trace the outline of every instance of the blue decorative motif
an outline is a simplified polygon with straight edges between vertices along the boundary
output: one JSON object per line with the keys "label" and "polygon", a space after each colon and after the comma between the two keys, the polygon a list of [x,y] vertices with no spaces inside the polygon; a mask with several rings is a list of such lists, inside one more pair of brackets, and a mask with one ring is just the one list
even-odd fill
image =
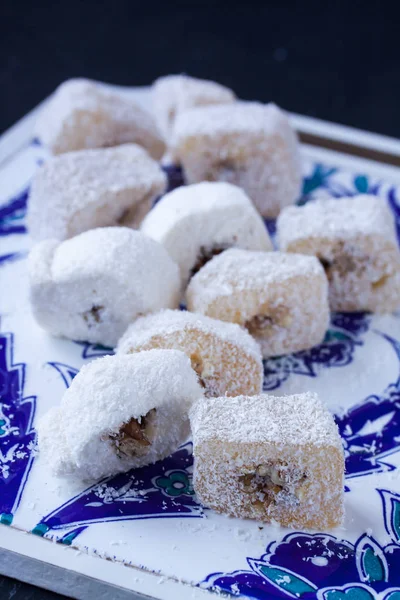
{"label": "blue decorative motif", "polygon": [[73,379],[78,373],[80,370],[65,364],[56,362],[50,362],[49,365],[56,369],[61,376],[67,388],[70,386]]}
{"label": "blue decorative motif", "polygon": [[[373,395],[369,396],[361,403],[353,407],[344,415],[335,417],[344,442],[346,462],[346,478],[392,470],[396,468],[381,460],[400,449],[400,374],[395,383],[390,383],[381,396]],[[394,350],[400,363],[400,343],[385,334],[379,334],[390,343]]]}
{"label": "blue decorative motif", "polygon": [[1,266],[7,263],[12,262],[26,258],[27,254],[26,252],[13,252],[4,255],[0,255],[0,266]]}
{"label": "blue decorative motif", "polygon": [[305,204],[308,200],[310,195],[317,189],[326,188],[332,175],[333,175],[337,172],[337,168],[331,167],[327,167],[317,162],[314,166],[313,171],[310,175],[305,177],[303,183],[302,196],[298,204],[301,205]]}
{"label": "blue decorative motif", "polygon": [[36,405],[36,396],[23,398],[25,375],[25,364],[13,364],[13,334],[1,333],[0,338],[0,522],[10,524],[18,507],[24,487],[32,465],[36,437],[32,426]]}
{"label": "blue decorative motif", "polygon": [[363,534],[354,545],[331,535],[319,533],[311,534],[297,532],[285,536],[282,541],[271,543],[266,552],[260,559],[246,558],[251,570],[242,570],[229,573],[215,573],[207,577],[200,587],[225,591],[234,595],[241,595],[260,600],[272,598],[325,598],[331,600],[355,600],[367,598],[376,598],[376,592],[382,592],[382,598],[394,600],[395,596],[390,595],[400,590],[400,576],[400,546],[391,544],[382,547],[373,537]]}
{"label": "blue decorative motif", "polygon": [[81,529],[75,531],[74,538],[82,532],[82,527],[90,524],[115,521],[155,518],[200,518],[204,516],[201,508],[195,501],[191,484],[192,458],[192,445],[188,443],[166,459],[145,467],[107,478],[88,488],[43,518],[39,524],[34,528],[33,533],[40,535],[50,535],[54,532],[72,527]]}
{"label": "blue decorative motif", "polygon": [[391,491],[383,489],[379,489],[378,491],[381,497],[383,508],[384,522],[385,528],[390,537],[395,544],[400,544],[400,495]]}
{"label": "blue decorative motif", "polygon": [[331,324],[323,343],[310,349],[287,355],[268,359],[264,361],[264,377],[263,390],[268,391],[276,389],[289,378],[290,374],[305,375],[311,377],[316,377],[322,368],[342,367],[352,362],[356,347],[363,345],[362,335],[368,331],[370,317],[365,313],[333,313]]}
{"label": "blue decorative motif", "polygon": [[24,223],[26,212],[28,194],[29,190],[25,189],[7,203],[0,206],[0,237],[12,234],[21,234],[26,233],[26,229]]}
{"label": "blue decorative motif", "polygon": [[183,185],[185,185],[185,181],[183,171],[181,167],[177,165],[167,165],[162,167],[167,177],[167,193]]}
{"label": "blue decorative motif", "polygon": [[350,185],[344,185],[340,178],[333,177],[338,173],[338,169],[334,167],[329,167],[318,163],[315,164],[311,175],[304,178],[302,196],[298,202],[298,205],[303,205],[314,197],[314,192],[318,193],[322,190],[326,190],[331,197],[338,198],[345,196],[354,196],[360,194],[368,194],[377,195],[380,191],[382,184],[380,181],[372,183],[366,174],[358,174],[353,176]]}
{"label": "blue decorative motif", "polygon": [[112,355],[114,353],[112,348],[106,347],[99,344],[91,344],[87,342],[75,342],[83,347],[82,354],[82,359],[87,359],[96,358],[108,355]]}
{"label": "blue decorative motif", "polygon": [[387,197],[389,205],[392,210],[395,220],[396,225],[397,237],[400,244],[400,202],[397,197],[396,188],[392,187],[388,191]]}
{"label": "blue decorative motif", "polygon": [[[247,569],[226,573],[213,573],[200,586],[260,600],[275,598],[315,598],[319,600],[400,600],[400,494],[388,489],[377,489],[382,504],[384,524],[390,543],[363,533],[354,543],[321,533],[295,532],[271,544],[261,558],[247,557]],[[35,534],[52,538],[69,546],[93,524],[114,521],[161,518],[203,518],[202,508],[197,504],[192,484],[192,446],[188,443],[171,456],[153,465],[105,479],[89,487],[43,517],[33,530]],[[32,427],[37,397],[23,398],[26,365],[12,363],[13,334],[0,334],[0,522],[10,524],[17,509],[34,458],[35,434]],[[344,443],[347,479],[396,469],[387,457],[400,450],[400,372],[397,380],[389,384],[381,394],[369,396],[342,415],[335,417]],[[361,313],[337,313],[332,316],[331,326],[323,343],[313,349],[265,361],[264,390],[276,390],[293,374],[315,378],[323,369],[345,367],[353,361],[368,332],[381,336],[395,352],[400,366],[400,343],[386,334],[370,330],[371,316]],[[358,194],[380,194],[383,201],[387,200],[393,212],[400,242],[400,202],[396,188],[388,186],[361,173],[353,175],[331,166],[315,164],[310,174],[304,179],[302,195],[298,205],[304,204],[321,194],[336,198]],[[0,207],[0,236],[25,233],[25,219],[28,190],[24,190]],[[81,343],[83,360],[112,354],[112,349],[89,343]],[[50,362],[68,388],[78,372],[76,368],[60,362]],[[179,167],[166,167],[169,190],[185,184],[182,171]],[[12,248],[0,256],[0,266],[24,258],[25,252]],[[276,220],[267,220],[266,225],[273,238],[276,232]]]}

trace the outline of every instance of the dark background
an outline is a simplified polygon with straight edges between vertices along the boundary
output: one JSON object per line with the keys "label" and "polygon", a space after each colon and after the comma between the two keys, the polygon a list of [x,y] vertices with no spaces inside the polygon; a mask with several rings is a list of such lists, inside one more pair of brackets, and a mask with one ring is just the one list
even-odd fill
{"label": "dark background", "polygon": [[38,103],[66,78],[84,76],[125,85],[146,85],[162,74],[181,72],[216,80],[233,88],[242,98],[266,101],[272,99],[288,110],[394,136],[400,137],[399,84],[399,17],[395,2],[369,0],[340,2],[275,1],[221,2],[215,1],[157,2],[152,0],[74,1],[34,1],[2,0],[0,11],[0,131],[4,130]]}
{"label": "dark background", "polygon": [[[338,2],[265,1],[240,3],[215,1],[157,2],[151,0],[133,1],[36,1],[0,0],[0,132],[6,129],[48,95],[62,81],[71,77],[82,76],[124,85],[146,85],[162,74],[185,72],[195,76],[216,80],[232,88],[244,99],[273,100],[288,110],[400,138],[400,86],[399,15],[395,3],[373,0]],[[53,594],[0,577],[0,600],[49,600],[57,597]]]}

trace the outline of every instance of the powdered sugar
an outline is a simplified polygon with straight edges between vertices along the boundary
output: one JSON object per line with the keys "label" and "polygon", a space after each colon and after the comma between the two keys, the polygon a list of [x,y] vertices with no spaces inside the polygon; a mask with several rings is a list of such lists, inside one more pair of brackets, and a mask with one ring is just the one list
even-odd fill
{"label": "powdered sugar", "polygon": [[127,224],[138,224],[151,207],[154,198],[163,193],[166,186],[166,176],[156,162],[152,160],[144,150],[136,145],[131,144],[107,149],[98,149],[67,153],[49,160],[37,172],[32,183],[28,207],[28,226],[31,236],[36,240],[50,238],[63,240],[95,227],[113,225],[124,219]]}
{"label": "powdered sugar", "polygon": [[55,335],[107,345],[114,345],[127,327],[137,316],[165,308],[178,307],[180,282],[178,269],[162,246],[139,232],[126,228],[109,228],[92,230],[61,243],[51,240],[41,242],[31,252],[29,263],[32,308],[35,317],[41,326]]}
{"label": "powdered sugar", "polygon": [[292,396],[280,397],[266,396],[207,399],[200,400],[191,408],[190,415],[195,457],[194,486],[198,497],[204,505],[237,517],[247,517],[272,522],[277,522],[289,527],[326,529],[341,524],[343,514],[344,454],[337,427],[332,417],[315,394],[308,393]]}
{"label": "powdered sugar", "polygon": [[158,125],[167,140],[171,134],[176,116],[188,109],[196,106],[218,104],[232,103],[235,99],[234,93],[229,89],[217,83],[212,81],[194,78],[186,75],[169,75],[157,79],[153,84],[153,106]]}
{"label": "powdered sugar", "polygon": [[[44,460],[49,461],[54,472],[59,475],[74,474],[85,479],[95,479],[154,462],[168,455],[184,441],[188,433],[187,412],[192,402],[201,397],[202,393],[195,374],[191,368],[189,359],[181,352],[173,350],[153,350],[133,355],[110,356],[98,359],[82,368],[63,397],[60,408],[46,416],[38,425],[39,447]],[[149,436],[151,444],[146,446],[144,454],[130,457],[119,454],[112,440],[115,433],[132,419],[141,420],[155,408],[154,418]],[[65,459],[65,449],[69,452]]]}
{"label": "powdered sugar", "polygon": [[367,310],[381,312],[396,310],[400,305],[400,253],[398,248],[393,217],[387,205],[378,197],[367,195],[361,195],[356,197],[316,201],[300,207],[286,209],[278,219],[278,236],[281,249],[291,252],[299,252],[318,256],[324,265],[330,285],[330,302],[332,309],[348,311]]}
{"label": "powdered sugar", "polygon": [[192,278],[186,293],[188,309],[225,321],[235,322],[246,327],[259,343],[264,357],[283,354],[309,348],[319,343],[323,340],[329,321],[328,286],[325,274],[318,260],[314,257],[278,252],[261,253],[230,249],[215,257],[208,263]]}
{"label": "powdered sugar", "polygon": [[272,250],[272,244],[263,221],[244,192],[237,187],[227,183],[203,183],[182,187],[164,196],[150,212],[142,223],[142,231],[165,246],[170,255],[180,267],[183,286],[187,283],[191,273],[199,259],[202,251],[211,253],[213,249],[224,249],[233,246],[246,249],[267,251]]}
{"label": "powdered sugar", "polygon": [[188,289],[188,294],[192,295],[205,286],[212,286],[212,289],[207,289],[210,301],[213,297],[230,294],[235,290],[245,290],[250,287],[257,288],[284,282],[296,276],[299,272],[311,275],[319,275],[321,271],[321,266],[318,261],[308,256],[288,254],[283,252],[274,252],[268,253],[247,251],[239,249],[230,249],[215,257],[204,266],[199,273],[194,276]]}
{"label": "powdered sugar", "polygon": [[335,199],[314,200],[301,207],[287,207],[279,216],[277,224],[280,248],[285,251],[293,242],[312,237],[323,237],[330,240],[335,239],[350,240],[359,235],[376,235],[396,242],[395,231],[393,216],[389,208],[382,199],[376,196],[368,195],[359,195],[354,197],[346,197]]}
{"label": "powdered sugar", "polygon": [[222,135],[226,133],[245,134],[250,133],[266,133],[279,132],[284,113],[273,103],[267,104],[252,102],[239,101],[233,104],[204,107],[197,107],[184,112],[177,120],[174,130],[174,144],[178,145],[181,136],[185,137],[189,134],[193,136],[198,135]]}
{"label": "powdered sugar", "polygon": [[243,188],[264,216],[276,217],[283,206],[292,204],[300,194],[301,184],[301,173],[299,151],[296,135],[292,129],[285,114],[273,104],[265,105],[253,102],[238,102],[233,104],[194,108],[183,113],[177,117],[174,129],[172,144],[172,151],[174,158],[182,163],[188,183],[194,183],[205,180],[231,182]]}
{"label": "powdered sugar", "polygon": [[225,443],[240,442],[252,443],[261,442],[268,442],[278,444],[306,445],[311,444],[319,446],[328,445],[341,450],[342,446],[337,427],[331,415],[315,393],[309,393],[277,397],[265,394],[249,397],[242,396],[234,398],[203,399],[197,402],[190,411],[191,424],[194,444],[199,445],[207,440],[220,439]]}
{"label": "powdered sugar", "polygon": [[56,154],[88,148],[96,148],[116,145],[133,142],[143,146],[154,158],[158,159],[162,157],[165,147],[160,134],[150,114],[141,108],[135,101],[107,88],[101,84],[85,79],[72,79],[61,84],[41,114],[36,124],[35,132],[44,145],[48,146],[51,152]]}

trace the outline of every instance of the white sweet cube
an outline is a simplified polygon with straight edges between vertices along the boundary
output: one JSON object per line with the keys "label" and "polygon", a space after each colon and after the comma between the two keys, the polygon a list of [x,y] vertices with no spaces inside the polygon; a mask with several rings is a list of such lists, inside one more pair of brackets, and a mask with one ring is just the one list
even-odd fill
{"label": "white sweet cube", "polygon": [[188,184],[203,181],[225,181],[241,187],[248,195],[262,215],[266,217],[276,217],[283,207],[294,203],[301,193],[301,167],[297,137],[285,113],[273,104],[265,105],[253,102],[238,102],[233,104],[193,108],[177,116],[172,143],[172,153],[177,162],[182,163]]}
{"label": "white sweet cube", "polygon": [[323,268],[315,257],[279,252],[253,252],[235,249],[230,249],[210,260],[192,279],[187,289],[186,295],[188,309],[214,318],[237,323],[247,328],[260,344],[264,358],[284,354],[309,348],[322,342],[329,323],[328,284]]}
{"label": "white sweet cube", "polygon": [[122,227],[92,229],[66,241],[46,240],[34,246],[29,257],[30,296],[33,314],[40,325],[51,334],[68,338],[77,341],[86,341],[113,347],[127,327],[139,316],[165,308],[178,308],[180,293],[179,270],[162,246],[138,231]]}
{"label": "white sweet cube", "polygon": [[338,430],[332,416],[315,394],[308,393],[290,396],[276,397],[266,395],[230,398],[226,397],[199,400],[191,409],[190,416],[193,439],[194,463],[194,487],[198,498],[204,506],[237,517],[277,522],[286,527],[324,529],[335,527],[342,523],[344,511],[344,454]]}
{"label": "white sweet cube", "polygon": [[153,463],[167,456],[186,440],[189,433],[188,411],[193,402],[202,396],[202,392],[188,358],[181,352],[173,350],[152,350],[133,355],[106,356],[83,366],[64,395],[60,405],[52,408],[38,423],[38,435],[41,460],[47,462],[55,475],[79,477],[86,480],[96,479]]}
{"label": "white sweet cube", "polygon": [[147,215],[140,228],[143,232],[162,244],[180,268],[183,288],[186,286],[191,276],[213,256],[231,247],[253,250],[267,251],[272,250],[272,245],[268,232],[262,219],[245,193],[236,186],[225,183],[214,183],[204,182],[198,184],[183,186],[165,195]]}
{"label": "white sweet cube", "polygon": [[389,208],[383,199],[370,195],[358,196],[338,199],[316,200],[301,207],[291,207],[284,210],[279,217],[277,225],[279,244],[280,248],[287,252],[300,252],[318,257],[325,269],[329,284],[329,292],[331,308],[338,311],[363,311],[392,312],[400,307],[400,255],[393,216]]}

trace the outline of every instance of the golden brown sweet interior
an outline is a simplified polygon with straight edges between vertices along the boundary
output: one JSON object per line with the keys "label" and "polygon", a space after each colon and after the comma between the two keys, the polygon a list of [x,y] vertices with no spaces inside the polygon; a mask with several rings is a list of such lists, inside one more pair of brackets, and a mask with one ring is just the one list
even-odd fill
{"label": "golden brown sweet interior", "polygon": [[307,478],[306,474],[296,467],[291,467],[285,463],[265,463],[257,466],[255,470],[240,475],[239,480],[242,491],[247,494],[251,494],[251,503],[262,506],[272,504],[283,504],[289,506],[296,506],[301,502],[304,490],[304,486]]}
{"label": "golden brown sweet interior", "polygon": [[342,277],[349,273],[354,273],[361,276],[371,261],[370,257],[360,251],[359,249],[345,246],[344,242],[338,242],[333,249],[333,255],[329,258],[322,256],[318,257],[320,262],[324,269],[328,279],[332,276],[333,272],[337,273]]}
{"label": "golden brown sweet interior", "polygon": [[199,378],[199,382],[205,391],[205,395],[208,397],[216,397],[220,395],[220,386],[217,379],[210,375],[207,376],[204,365],[203,361],[199,354],[195,353],[190,355],[191,364],[192,368],[197,374]]}
{"label": "golden brown sweet interior", "polygon": [[231,157],[217,161],[209,167],[203,178],[204,180],[212,182],[218,181],[222,181],[238,185],[240,185],[243,175],[244,167],[238,160]]}
{"label": "golden brown sweet interior", "polygon": [[287,308],[283,306],[275,308],[265,308],[266,312],[255,315],[244,323],[244,327],[248,330],[251,335],[265,337],[272,333],[272,330],[277,327],[289,327],[292,321],[292,319]]}
{"label": "golden brown sweet interior", "polygon": [[146,453],[154,438],[154,420],[157,409],[153,409],[140,419],[133,418],[121,426],[118,432],[109,434],[109,438],[112,442],[116,450],[117,454],[120,458],[131,458],[137,456],[141,456]]}

